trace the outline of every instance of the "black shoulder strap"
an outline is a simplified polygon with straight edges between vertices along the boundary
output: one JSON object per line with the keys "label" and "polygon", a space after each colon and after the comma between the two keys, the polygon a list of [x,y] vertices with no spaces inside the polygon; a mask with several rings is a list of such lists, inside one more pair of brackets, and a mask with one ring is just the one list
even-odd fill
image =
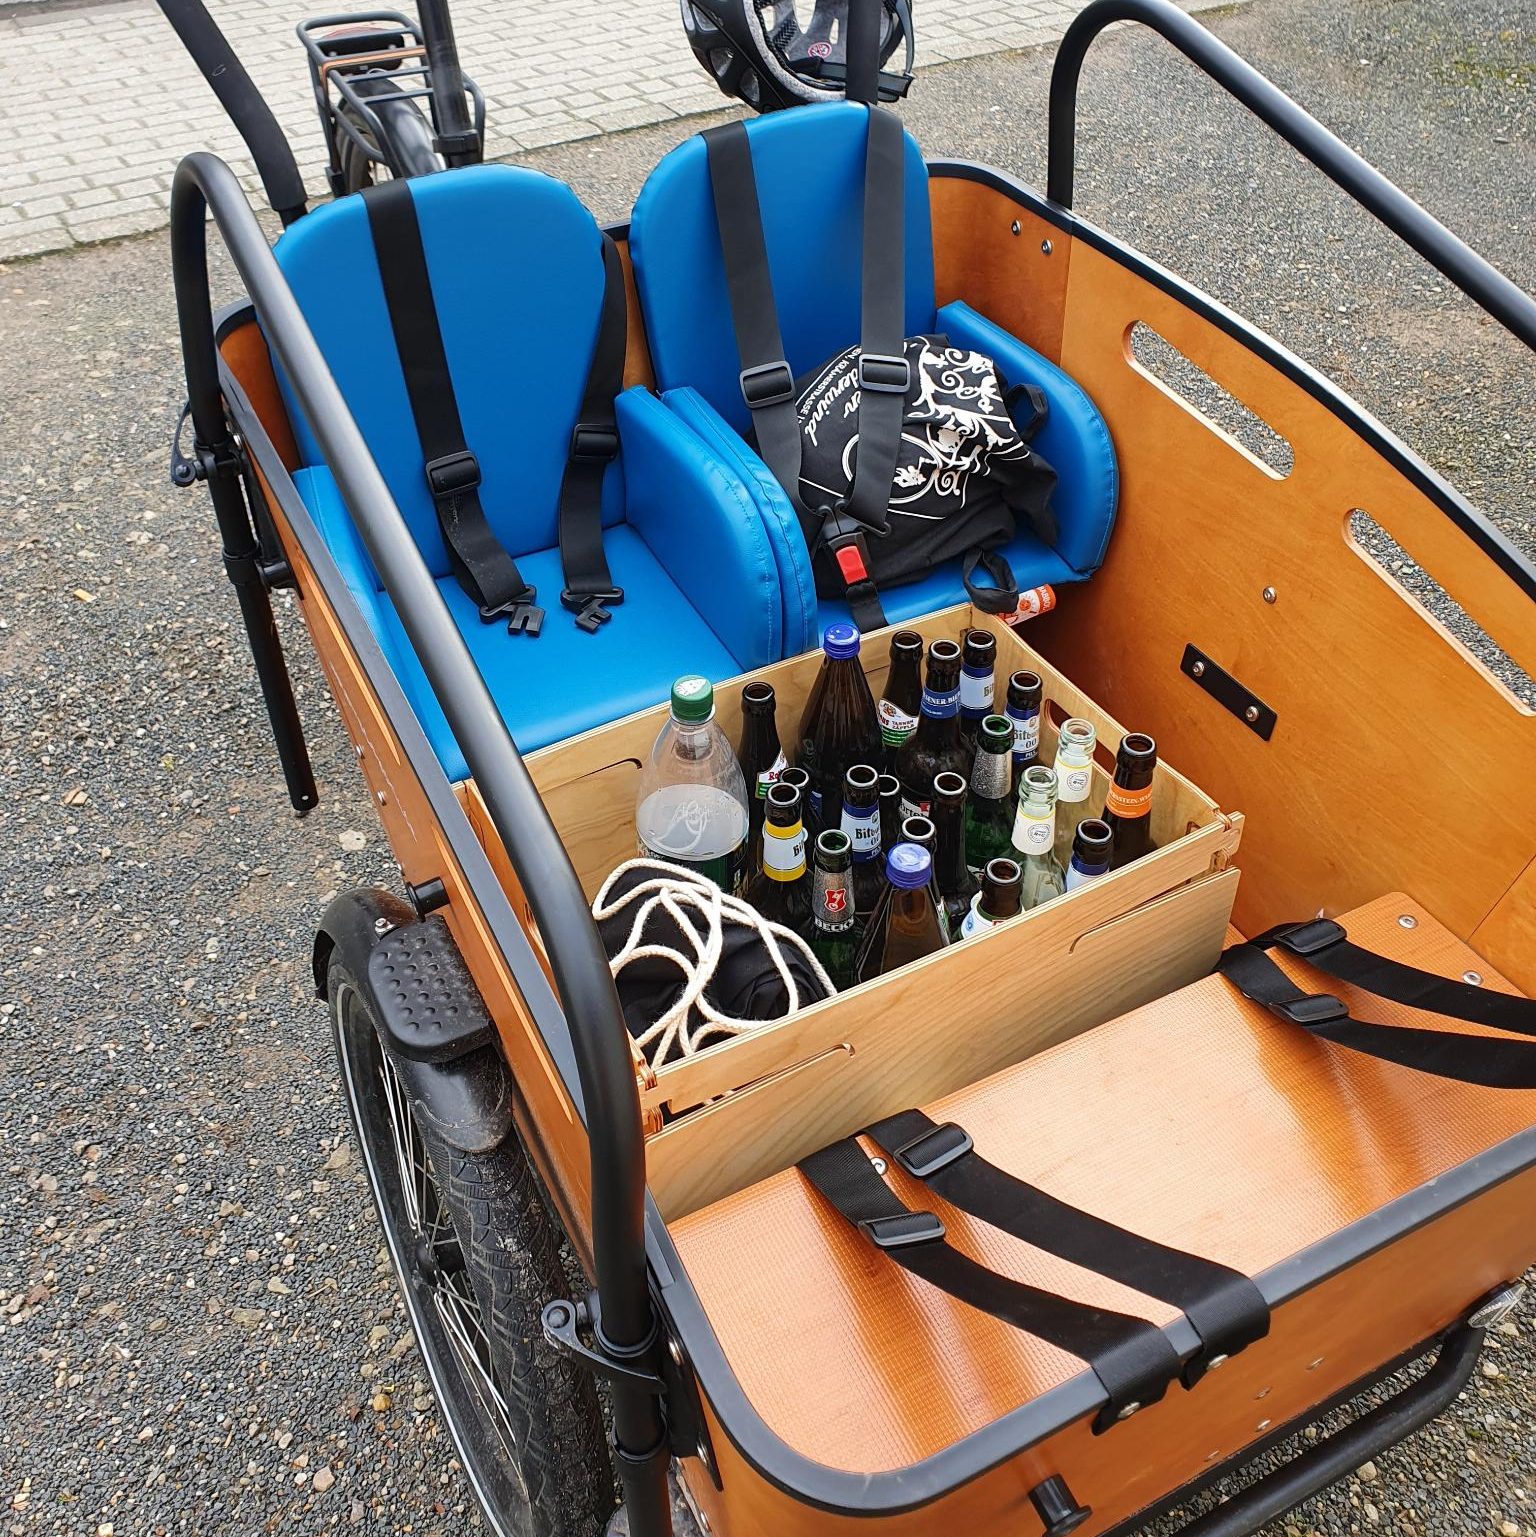
{"label": "black shoulder strap", "polygon": [[1081,1303],[994,1273],[945,1241],[944,1225],[933,1213],[908,1209],[878,1175],[856,1140],[850,1137],[806,1158],[797,1167],[831,1205],[900,1267],[960,1301],[1086,1360],[1103,1387],[1108,1400],[1094,1427],[1102,1431],[1146,1404],[1160,1400],[1181,1371],[1178,1356],[1163,1331],[1146,1320]]}
{"label": "black shoulder strap", "polygon": [[1536,1043],[1356,1020],[1338,996],[1304,992],[1265,952],[1280,947],[1326,975],[1379,997],[1417,1009],[1519,1035],[1536,1036],[1536,1001],[1435,975],[1372,953],[1350,942],[1342,924],[1320,919],[1298,924],[1282,925],[1223,952],[1217,968],[1244,996],[1325,1041],[1402,1066],[1478,1086],[1520,1089],[1536,1088]]}
{"label": "black shoulder strap", "polygon": [[613,583],[603,551],[602,498],[606,470],[620,449],[616,423],[616,398],[622,387],[626,346],[627,307],[622,263],[611,237],[601,235],[605,285],[602,309],[579,416],[572,434],[558,507],[558,533],[564,581],[561,604],[577,615],[576,624],[590,633],[611,617],[609,606],[623,603],[624,591]]}
{"label": "black shoulder strap", "polygon": [[409,181],[383,182],[363,194],[387,307],[424,461],[424,472],[455,577],[479,608],[482,621],[507,620],[510,630],[538,634],[544,613],[536,605],[536,594],[489,526],[479,496],[481,477],[478,461],[466,444],[446,354]]}
{"label": "black shoulder strap", "polygon": [[995,1166],[975,1152],[971,1136],[955,1123],[938,1124],[920,1110],[909,1110],[868,1127],[867,1134],[908,1173],[934,1190],[946,1202],[1022,1241],[1182,1309],[1201,1339],[1203,1348],[1183,1367],[1183,1382],[1190,1387],[1209,1369],[1268,1334],[1269,1309],[1253,1280],[1231,1268],[1141,1236],[1062,1201]]}

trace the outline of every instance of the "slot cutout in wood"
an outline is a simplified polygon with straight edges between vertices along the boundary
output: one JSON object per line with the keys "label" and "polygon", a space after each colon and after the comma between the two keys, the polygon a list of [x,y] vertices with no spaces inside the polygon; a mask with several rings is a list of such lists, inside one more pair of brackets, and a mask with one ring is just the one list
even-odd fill
{"label": "slot cutout in wood", "polygon": [[1132,366],[1261,470],[1274,479],[1286,479],[1294,467],[1294,451],[1289,441],[1200,367],[1148,325],[1137,320],[1126,334],[1126,356]]}

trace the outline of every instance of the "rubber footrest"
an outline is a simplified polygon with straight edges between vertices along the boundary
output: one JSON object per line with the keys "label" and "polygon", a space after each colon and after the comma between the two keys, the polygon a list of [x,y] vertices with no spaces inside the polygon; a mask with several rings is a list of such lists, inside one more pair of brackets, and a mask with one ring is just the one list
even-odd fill
{"label": "rubber footrest", "polygon": [[492,1039],[492,1024],[481,997],[442,917],[434,916],[393,929],[374,946],[369,959],[369,978],[374,990],[386,1045],[408,1058],[425,1061],[443,1061],[463,1055]]}

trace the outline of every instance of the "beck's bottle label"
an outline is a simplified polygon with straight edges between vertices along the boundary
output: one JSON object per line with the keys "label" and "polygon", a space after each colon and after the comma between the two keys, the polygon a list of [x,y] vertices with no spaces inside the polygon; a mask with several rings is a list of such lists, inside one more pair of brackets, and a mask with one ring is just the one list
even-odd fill
{"label": "beck's bottle label", "polygon": [[831,872],[817,869],[813,902],[813,920],[818,931],[831,934],[847,932],[853,928],[855,921],[855,908],[845,872]]}

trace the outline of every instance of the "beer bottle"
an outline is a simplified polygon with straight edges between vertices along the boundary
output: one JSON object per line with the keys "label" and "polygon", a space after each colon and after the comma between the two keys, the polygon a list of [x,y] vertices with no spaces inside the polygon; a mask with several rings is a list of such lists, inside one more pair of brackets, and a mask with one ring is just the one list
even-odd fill
{"label": "beer bottle", "polygon": [[938,884],[937,837],[935,822],[927,816],[911,816],[902,820],[898,834],[892,845],[903,842],[912,844],[927,851],[930,861],[930,894],[938,913],[946,942],[951,940],[943,897]]}
{"label": "beer bottle", "polygon": [[745,686],[742,693],[742,732],[737,754],[745,780],[749,801],[749,848],[754,862],[760,849],[761,833],[767,790],[788,763],[781,749],[775,716],[776,698],[772,685],[765,682],[754,682]]}
{"label": "beer bottle", "polygon": [[785,768],[780,771],[777,782],[791,785],[799,791],[802,797],[802,805],[809,792],[810,777],[806,770],[796,765],[792,765]]}
{"label": "beer bottle", "polygon": [[961,929],[961,938],[969,938],[1021,913],[1021,896],[1023,873],[1018,863],[1010,858],[1001,857],[989,861],[983,872],[981,888],[963,922]]}
{"label": "beer bottle", "polygon": [[1092,814],[1089,807],[1096,733],[1094,725],[1080,718],[1072,718],[1063,722],[1059,735],[1054,765],[1057,783],[1055,854],[1058,865],[1064,868],[1070,860],[1076,828],[1079,822]]}
{"label": "beer bottle", "polygon": [[882,856],[881,861],[882,880],[884,868],[884,854],[899,841],[902,819],[900,782],[894,774],[884,773],[879,776],[877,783],[880,812]]}
{"label": "beer bottle", "polygon": [[825,823],[837,826],[844,774],[852,763],[872,763],[878,755],[881,739],[874,701],[859,659],[861,633],[851,624],[828,625],[823,638],[824,659],[801,718],[798,762],[810,775],[807,823],[816,831]]}
{"label": "beer bottle", "polygon": [[813,928],[810,945],[836,989],[841,992],[854,984],[854,963],[860,938],[850,880],[852,847],[849,837],[840,830],[826,830],[818,836],[815,844],[812,912]]}
{"label": "beer bottle", "polygon": [[886,855],[887,889],[862,942],[854,968],[859,981],[867,981],[943,948],[947,942],[932,895],[932,861],[927,849],[900,842]]}
{"label": "beer bottle", "polygon": [[1054,853],[1057,786],[1055,770],[1036,764],[1026,770],[1019,786],[1017,813],[1011,840],[1023,869],[1021,904],[1025,911],[1064,893],[1064,872]]}
{"label": "beer bottle", "polygon": [[748,798],[740,766],[726,736],[714,718],[713,686],[706,677],[691,675],[678,679],[672,687],[670,714],[640,772],[636,802],[636,824],[640,855],[685,866],[712,880],[728,893],[739,895],[745,885],[747,864]]}
{"label": "beer bottle", "polygon": [[1078,824],[1071,861],[1065,873],[1065,890],[1069,892],[1108,873],[1112,866],[1115,836],[1107,822],[1102,819],[1088,818]]}
{"label": "beer bottle", "polygon": [[1014,730],[1012,758],[1015,782],[1025,769],[1038,761],[1041,711],[1043,702],[1043,684],[1039,674],[1028,670],[1019,670],[1010,675],[1006,699],[1006,711]]}
{"label": "beer bottle", "polygon": [[986,630],[972,629],[964,636],[960,682],[961,698],[961,732],[968,749],[972,747],[982,721],[993,709],[996,642],[992,634]]}
{"label": "beer bottle", "polygon": [[1012,793],[1011,754],[1014,737],[1012,724],[1004,716],[988,715],[983,720],[978,734],[968,802],[965,815],[965,859],[972,869],[981,870],[994,858],[1008,856],[1011,851],[1011,835],[1014,813]]}
{"label": "beer bottle", "polygon": [[932,821],[935,829],[935,868],[947,931],[950,936],[956,935],[980,886],[966,859],[967,784],[962,776],[946,772],[936,776]]}
{"label": "beer bottle", "polygon": [[1117,869],[1151,851],[1150,816],[1153,780],[1157,762],[1156,742],[1145,733],[1131,733],[1124,737],[1117,752],[1113,779],[1107,794],[1103,818],[1113,832],[1114,845],[1111,869]]}
{"label": "beer bottle", "polygon": [[850,767],[845,775],[842,801],[841,830],[848,837],[851,847],[852,873],[851,880],[857,914],[866,918],[877,904],[883,885],[882,832],[879,787],[880,776],[868,765],[858,764]]}
{"label": "beer bottle", "polygon": [[898,754],[895,772],[901,783],[903,817],[929,814],[932,808],[933,784],[937,774],[948,771],[965,775],[971,766],[959,732],[961,648],[950,640],[937,640],[929,647],[927,674],[920,705],[920,719],[914,732]]}
{"label": "beer bottle", "polygon": [[882,752],[878,766],[887,771],[894,768],[898,752],[917,728],[922,690],[921,667],[923,652],[923,637],[916,631],[903,629],[895,632],[891,639],[889,672],[876,710],[882,737]]}
{"label": "beer bottle", "polygon": [[748,889],[746,898],[762,915],[809,940],[812,930],[812,884],[806,861],[806,836],[802,818],[802,798],[800,789],[781,780],[770,787],[766,800],[761,866]]}

